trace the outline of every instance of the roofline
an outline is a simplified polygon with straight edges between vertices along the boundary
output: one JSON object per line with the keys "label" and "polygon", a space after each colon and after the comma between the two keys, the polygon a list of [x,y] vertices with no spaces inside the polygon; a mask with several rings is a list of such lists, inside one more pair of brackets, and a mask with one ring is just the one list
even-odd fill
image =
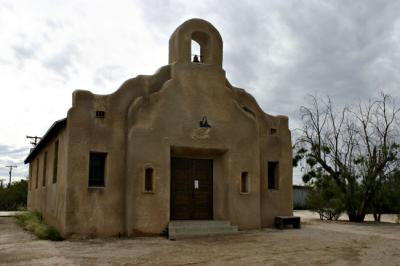
{"label": "roofline", "polygon": [[65,128],[67,120],[67,118],[63,118],[54,122],[41,139],[37,145],[33,148],[32,148],[30,152],[24,161],[25,164],[30,163],[28,162],[32,161],[33,157],[39,153],[45,146],[61,129]]}

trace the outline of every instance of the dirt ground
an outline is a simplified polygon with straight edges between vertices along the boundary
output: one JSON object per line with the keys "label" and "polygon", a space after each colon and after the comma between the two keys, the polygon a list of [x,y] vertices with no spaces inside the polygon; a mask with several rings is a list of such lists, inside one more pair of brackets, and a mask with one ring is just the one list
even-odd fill
{"label": "dirt ground", "polygon": [[[306,211],[299,211],[294,214],[302,216],[302,228],[281,230],[271,229],[256,230],[242,232],[236,235],[211,237],[205,237],[172,241],[159,237],[149,237],[129,239],[110,238],[106,239],[82,240],[55,242],[39,240],[34,236],[18,227],[13,217],[0,217],[0,265],[154,265],[320,265],[324,264],[337,265],[400,265],[400,225],[393,223],[377,223],[369,222],[362,224],[349,223],[344,221],[332,222],[322,222],[316,219],[316,215]],[[384,216],[387,221],[395,221],[394,216]]]}

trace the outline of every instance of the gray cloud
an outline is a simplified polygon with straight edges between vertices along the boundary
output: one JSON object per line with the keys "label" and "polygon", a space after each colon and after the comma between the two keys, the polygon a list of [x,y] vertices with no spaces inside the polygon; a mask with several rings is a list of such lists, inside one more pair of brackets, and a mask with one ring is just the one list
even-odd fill
{"label": "gray cloud", "polygon": [[27,34],[23,33],[19,33],[17,36],[16,40],[12,46],[11,47],[15,59],[18,64],[18,68],[22,69],[25,65],[26,60],[33,59],[35,59],[37,55],[41,48],[41,46],[39,43],[32,41],[32,39]]}
{"label": "gray cloud", "polygon": [[[285,95],[293,93],[300,95],[306,91],[310,92],[317,91],[322,94],[329,94],[340,99],[353,100],[359,97],[361,98],[375,96],[377,91],[387,85],[386,81],[377,82],[376,77],[384,75],[386,71],[376,65],[382,58],[391,61],[390,64],[395,65],[399,58],[393,50],[398,50],[398,44],[391,39],[394,25],[398,17],[399,3],[387,1],[384,5],[381,1],[379,5],[373,4],[362,6],[352,3],[329,5],[319,5],[312,9],[306,9],[301,12],[294,12],[285,19],[296,38],[300,42],[301,54],[300,60],[293,62],[293,66],[280,79],[280,91]],[[390,78],[398,81],[400,77],[400,72]],[[276,95],[279,99],[283,98]]]}
{"label": "gray cloud", "polygon": [[69,43],[63,47],[54,54],[50,56],[47,60],[44,61],[43,65],[47,68],[66,80],[70,77],[70,75],[78,71],[75,62],[79,56],[79,50],[77,44]]}
{"label": "gray cloud", "polygon": [[9,169],[5,166],[11,165],[15,165],[18,167],[13,169],[12,173],[13,181],[18,180],[24,178],[28,175],[28,166],[23,163],[23,159],[28,155],[30,147],[24,147],[16,148],[8,145],[0,144],[0,179],[3,179],[7,184],[9,175]]}
{"label": "gray cloud", "polygon": [[24,43],[17,45],[13,46],[14,53],[15,57],[19,59],[20,60],[28,59],[34,57],[35,54],[37,50],[37,47],[34,45],[30,43]]}
{"label": "gray cloud", "polygon": [[[278,1],[260,2],[206,1],[202,6],[169,1],[167,5],[162,5],[157,1],[141,1],[142,15],[152,29],[156,29],[160,32],[168,32],[167,28],[174,28],[191,14],[211,21],[220,31],[224,40],[224,66],[232,83],[243,87],[256,95],[258,100],[267,112],[287,114],[296,112],[306,94],[330,95],[340,102],[352,101],[376,96],[379,90],[385,89],[399,97],[397,92],[400,79],[399,64],[400,60],[400,39],[393,36],[400,31],[399,25],[395,28],[399,20],[400,1]],[[280,54],[280,50],[293,45],[294,53]],[[276,57],[286,62],[283,66],[270,59]],[[283,38],[279,39],[284,32]]]}
{"label": "gray cloud", "polygon": [[11,146],[2,144],[0,144],[0,156],[10,156],[15,157],[13,156],[27,155],[29,151],[30,148],[28,147],[15,148]]}
{"label": "gray cloud", "polygon": [[41,62],[43,66],[59,76],[65,81],[69,78],[71,74],[76,73],[77,69],[76,65],[76,61],[79,56],[79,48],[77,44],[71,42],[64,44],[58,48],[54,47],[57,50],[53,50],[52,44],[56,41],[57,36],[64,28],[66,22],[57,19],[49,18],[39,23],[41,31],[40,33],[26,32],[21,32],[17,34],[17,38],[12,46],[13,53],[20,69],[25,67],[26,60],[33,59]]}
{"label": "gray cloud", "polygon": [[109,86],[110,82],[112,82],[116,80],[120,80],[124,78],[122,75],[123,73],[123,69],[121,66],[111,65],[107,65],[102,67],[101,67],[96,70],[93,78],[94,82],[95,85],[101,88],[106,88]]}
{"label": "gray cloud", "polygon": [[61,21],[51,18],[47,19],[45,21],[46,26],[52,31],[54,31],[59,30],[64,28],[64,24]]}
{"label": "gray cloud", "polygon": [[168,38],[174,29],[177,19],[178,21],[184,16],[183,14],[187,13],[187,9],[184,3],[179,2],[170,0],[163,0],[141,1],[137,0],[139,1],[135,1],[136,5],[142,10],[142,17],[147,23],[148,29],[152,31],[159,40],[163,39]]}

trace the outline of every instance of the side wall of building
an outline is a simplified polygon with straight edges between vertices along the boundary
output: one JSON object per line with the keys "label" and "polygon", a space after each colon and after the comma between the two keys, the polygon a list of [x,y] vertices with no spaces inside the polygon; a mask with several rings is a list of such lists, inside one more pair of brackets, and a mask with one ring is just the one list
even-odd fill
{"label": "side wall of building", "polygon": [[[28,210],[37,211],[41,213],[45,221],[59,230],[61,234],[65,234],[66,202],[67,170],[67,155],[68,137],[65,129],[63,129],[54,137],[47,144],[29,163],[30,171],[28,194]],[[56,147],[56,142],[58,142],[58,152],[57,165],[54,164]]]}
{"label": "side wall of building", "polygon": [[[70,143],[68,150],[68,170],[69,182],[67,188],[67,235],[72,237],[76,235],[81,236],[106,236],[124,234],[124,204],[125,148],[124,123],[123,114],[118,113],[119,108],[112,108],[109,98],[94,95],[88,92],[80,92],[74,95],[74,104],[68,113],[68,127]],[[105,176],[105,187],[89,187],[89,161],[91,152],[106,153]],[[96,118],[96,111],[105,111],[105,118]]]}
{"label": "side wall of building", "polygon": [[[260,191],[260,200],[261,226],[266,227],[273,226],[274,222],[274,217],[280,215],[292,215],[293,211],[292,202],[292,157],[291,134],[288,125],[288,117],[284,116],[272,116],[264,113],[257,103],[254,98],[243,90],[232,86],[228,84],[235,93],[237,102],[247,110],[252,112],[257,119],[259,140],[258,144],[260,149],[259,157],[259,182],[257,185]],[[276,187],[271,189],[268,185],[268,162],[277,163],[278,167],[276,174]]]}
{"label": "side wall of building", "polygon": [[[269,127],[263,130],[264,134],[261,143],[260,142],[262,152],[261,155],[261,182],[260,186],[261,192],[261,205],[262,211],[261,222],[263,227],[268,227],[274,225],[274,217],[282,215],[293,215],[292,196],[292,160],[291,135],[288,126],[288,121],[287,117],[278,116],[270,119]],[[276,188],[270,188],[268,185],[268,162],[277,162],[278,164],[276,184]],[[276,133],[272,136],[270,128],[276,129]]]}

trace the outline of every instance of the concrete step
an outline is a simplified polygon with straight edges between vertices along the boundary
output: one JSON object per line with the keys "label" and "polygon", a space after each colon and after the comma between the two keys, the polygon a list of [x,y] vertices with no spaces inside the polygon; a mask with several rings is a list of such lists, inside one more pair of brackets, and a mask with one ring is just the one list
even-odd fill
{"label": "concrete step", "polygon": [[169,223],[169,227],[175,228],[176,227],[182,228],[183,227],[212,227],[229,226],[231,225],[229,221],[219,220],[174,220],[176,221],[172,221]]}
{"label": "concrete step", "polygon": [[205,220],[203,221],[197,220],[195,221],[170,221],[168,228],[169,235],[169,239],[173,239],[193,236],[210,235],[233,234],[238,232],[238,226],[232,226],[229,221]]}
{"label": "concrete step", "polygon": [[190,228],[180,228],[172,229],[173,232],[174,230],[175,235],[195,235],[219,233],[225,233],[238,232],[237,227],[230,226],[228,227],[218,227],[208,228],[204,227]]}

